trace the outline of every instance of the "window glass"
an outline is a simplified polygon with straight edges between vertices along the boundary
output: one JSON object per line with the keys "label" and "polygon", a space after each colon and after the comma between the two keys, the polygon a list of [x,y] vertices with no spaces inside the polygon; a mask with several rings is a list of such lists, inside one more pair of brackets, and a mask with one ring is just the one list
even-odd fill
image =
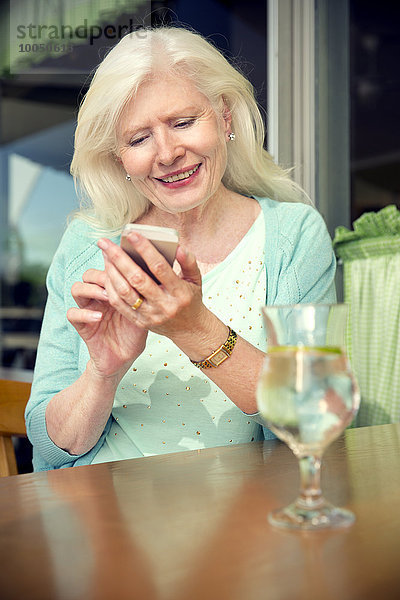
{"label": "window glass", "polygon": [[400,45],[400,5],[397,1],[380,3],[370,0],[350,0],[351,79],[351,164],[352,202],[352,220],[356,219],[364,212],[378,210],[389,204],[396,204],[400,209],[400,72],[399,67]]}

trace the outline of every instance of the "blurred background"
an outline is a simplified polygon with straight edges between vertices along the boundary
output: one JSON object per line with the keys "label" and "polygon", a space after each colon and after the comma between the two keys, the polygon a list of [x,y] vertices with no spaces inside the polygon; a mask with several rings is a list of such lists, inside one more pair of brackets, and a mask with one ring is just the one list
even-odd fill
{"label": "blurred background", "polygon": [[90,80],[90,75],[107,51],[125,33],[142,25],[178,22],[191,26],[206,36],[229,57],[237,61],[254,86],[267,126],[266,145],[275,158],[285,166],[295,166],[294,177],[306,188],[324,217],[332,236],[338,224],[348,226],[362,213],[400,202],[400,74],[398,66],[400,54],[400,10],[398,2],[361,0],[248,0],[170,0],[153,2],[149,0],[14,0],[0,4],[1,49],[0,62],[0,196],[1,229],[0,240],[0,358],[2,371],[29,371],[33,368],[46,294],[45,279],[50,262],[71,214],[80,204],[69,172],[77,110]]}

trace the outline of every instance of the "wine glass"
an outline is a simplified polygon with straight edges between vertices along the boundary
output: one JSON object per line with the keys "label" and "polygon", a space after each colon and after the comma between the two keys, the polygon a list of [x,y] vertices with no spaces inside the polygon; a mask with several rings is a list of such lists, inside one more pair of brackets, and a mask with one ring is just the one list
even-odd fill
{"label": "wine glass", "polygon": [[343,304],[300,304],[284,306],[263,306],[263,315],[267,333],[267,351],[257,390],[257,401],[259,410],[272,432],[289,446],[299,461],[301,487],[299,496],[295,502],[284,508],[276,510],[268,515],[269,523],[280,527],[311,530],[323,528],[349,526],[354,520],[354,515],[350,511],[333,506],[322,495],[320,485],[320,472],[322,456],[325,449],[352,421],[358,409],[360,399],[358,387],[347,358],[345,348],[345,335],[347,320],[347,306]]}

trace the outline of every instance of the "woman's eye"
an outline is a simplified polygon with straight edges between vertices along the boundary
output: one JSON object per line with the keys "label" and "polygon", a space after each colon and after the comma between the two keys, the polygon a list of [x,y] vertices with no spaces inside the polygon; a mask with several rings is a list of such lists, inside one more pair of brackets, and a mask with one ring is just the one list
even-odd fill
{"label": "woman's eye", "polygon": [[143,136],[143,137],[138,138],[130,141],[130,146],[137,146],[144,142],[147,138],[147,136]]}
{"label": "woman's eye", "polygon": [[188,119],[180,121],[179,120],[176,124],[175,122],[175,127],[179,129],[183,129],[190,126],[191,125],[195,122],[195,119],[193,117],[192,119]]}

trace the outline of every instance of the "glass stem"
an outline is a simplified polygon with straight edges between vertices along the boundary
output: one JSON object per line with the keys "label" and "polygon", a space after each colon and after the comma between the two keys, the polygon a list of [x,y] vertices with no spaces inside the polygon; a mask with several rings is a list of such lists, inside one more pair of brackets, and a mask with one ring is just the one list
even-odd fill
{"label": "glass stem", "polygon": [[296,503],[303,508],[316,508],[324,504],[324,500],[322,496],[320,482],[321,458],[314,456],[305,456],[299,459],[300,475],[300,494]]}

